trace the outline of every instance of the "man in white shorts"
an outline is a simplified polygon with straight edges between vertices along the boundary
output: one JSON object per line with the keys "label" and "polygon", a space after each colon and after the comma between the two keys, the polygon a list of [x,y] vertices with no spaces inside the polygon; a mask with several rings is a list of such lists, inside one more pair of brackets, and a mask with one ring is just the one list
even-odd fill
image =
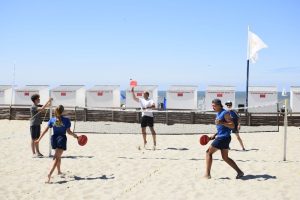
{"label": "man in white shorts", "polygon": [[141,107],[142,112],[142,116],[141,125],[143,138],[144,144],[144,148],[146,148],[147,141],[146,138],[146,128],[148,125],[152,134],[153,140],[153,150],[157,149],[156,148],[156,133],[153,127],[154,127],[154,120],[153,113],[152,109],[155,108],[155,104],[153,100],[149,98],[149,92],[145,91],[143,95],[143,98],[137,98],[134,92],[134,88],[133,86],[132,91],[133,99],[137,102],[139,102]]}

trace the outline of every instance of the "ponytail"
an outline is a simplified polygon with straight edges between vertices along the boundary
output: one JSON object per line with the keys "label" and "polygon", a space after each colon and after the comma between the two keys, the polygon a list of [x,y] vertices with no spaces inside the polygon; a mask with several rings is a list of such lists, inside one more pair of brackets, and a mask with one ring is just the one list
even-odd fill
{"label": "ponytail", "polygon": [[62,124],[62,120],[61,117],[64,110],[64,109],[63,105],[59,105],[55,110],[56,123],[57,125],[61,125]]}

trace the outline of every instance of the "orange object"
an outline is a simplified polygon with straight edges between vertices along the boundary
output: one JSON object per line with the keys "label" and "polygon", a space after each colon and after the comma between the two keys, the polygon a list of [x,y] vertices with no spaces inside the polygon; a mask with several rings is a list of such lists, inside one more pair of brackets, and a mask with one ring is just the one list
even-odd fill
{"label": "orange object", "polygon": [[81,146],[83,146],[87,143],[88,139],[86,135],[82,135],[78,137],[78,144]]}
{"label": "orange object", "polygon": [[137,85],[137,81],[135,80],[131,80],[130,83],[130,87],[136,87]]}
{"label": "orange object", "polygon": [[203,135],[201,136],[199,141],[201,145],[206,145],[209,141],[210,140],[208,136],[207,135]]}

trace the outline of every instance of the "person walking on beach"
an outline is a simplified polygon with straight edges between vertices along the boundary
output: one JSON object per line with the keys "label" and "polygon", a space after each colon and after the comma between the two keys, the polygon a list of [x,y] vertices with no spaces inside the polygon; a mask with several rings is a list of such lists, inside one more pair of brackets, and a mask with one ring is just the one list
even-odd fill
{"label": "person walking on beach", "polygon": [[234,128],[234,124],[231,119],[230,115],[227,111],[223,109],[223,106],[220,99],[213,99],[212,104],[213,110],[217,112],[215,122],[217,130],[217,133],[210,137],[210,140],[214,140],[206,152],[206,171],[204,177],[208,179],[212,178],[211,177],[211,170],[213,158],[212,156],[216,151],[220,150],[223,160],[229,165],[237,172],[237,176],[236,177],[237,179],[241,178],[244,174],[234,161],[228,156],[229,150],[229,146],[231,139],[231,128],[232,130]]}
{"label": "person walking on beach", "polygon": [[149,98],[149,92],[145,91],[143,95],[143,98],[137,98],[134,91],[134,87],[133,86],[131,92],[132,90],[133,99],[137,102],[139,102],[142,110],[142,117],[141,124],[142,134],[144,143],[144,147],[145,149],[147,144],[146,135],[146,128],[148,125],[152,134],[153,140],[153,150],[157,149],[156,148],[156,133],[154,129],[154,118],[152,109],[156,108],[155,107],[155,104],[153,100]]}
{"label": "person walking on beach", "polygon": [[49,99],[44,106],[40,105],[40,95],[38,94],[33,94],[31,97],[33,104],[30,108],[30,115],[31,113],[30,123],[31,143],[31,147],[33,155],[33,157],[35,157],[37,152],[37,156],[39,157],[43,157],[39,150],[39,144],[35,143],[34,141],[38,139],[40,137],[41,127],[42,121],[41,112],[44,111],[47,106],[49,106],[52,100],[52,98],[49,98]]}
{"label": "person walking on beach", "polygon": [[51,137],[51,143],[52,149],[55,149],[55,153],[53,159],[53,164],[51,169],[48,175],[46,183],[50,183],[50,179],[56,167],[59,175],[62,174],[61,169],[61,157],[63,153],[67,148],[67,140],[66,133],[67,133],[77,139],[79,137],[70,130],[71,124],[70,120],[62,115],[64,108],[61,104],[55,110],[55,117],[54,117],[49,120],[47,128],[45,129],[39,138],[36,142],[38,144],[49,129],[49,128],[53,128],[53,134]]}
{"label": "person walking on beach", "polygon": [[236,136],[243,150],[245,151],[245,148],[242,140],[240,136],[239,131],[241,126],[240,125],[240,117],[236,110],[232,109],[232,103],[231,101],[227,101],[225,104],[234,124],[234,129],[232,129],[232,134],[233,132]]}

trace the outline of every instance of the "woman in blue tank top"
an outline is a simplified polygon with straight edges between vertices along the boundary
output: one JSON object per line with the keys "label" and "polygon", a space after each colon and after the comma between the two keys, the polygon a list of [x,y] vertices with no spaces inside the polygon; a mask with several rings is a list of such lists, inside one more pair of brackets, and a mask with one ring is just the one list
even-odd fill
{"label": "woman in blue tank top", "polygon": [[229,147],[229,146],[231,139],[231,129],[235,128],[234,127],[234,124],[231,119],[230,115],[227,111],[223,109],[223,106],[220,99],[213,99],[212,104],[213,110],[217,112],[215,122],[217,129],[217,133],[210,137],[210,140],[214,140],[211,145],[206,152],[206,172],[204,177],[210,180],[211,176],[210,172],[211,170],[213,158],[212,156],[216,151],[220,150],[223,160],[228,164],[237,172],[237,176],[236,177],[237,179],[241,178],[244,174],[232,159],[228,157]]}

